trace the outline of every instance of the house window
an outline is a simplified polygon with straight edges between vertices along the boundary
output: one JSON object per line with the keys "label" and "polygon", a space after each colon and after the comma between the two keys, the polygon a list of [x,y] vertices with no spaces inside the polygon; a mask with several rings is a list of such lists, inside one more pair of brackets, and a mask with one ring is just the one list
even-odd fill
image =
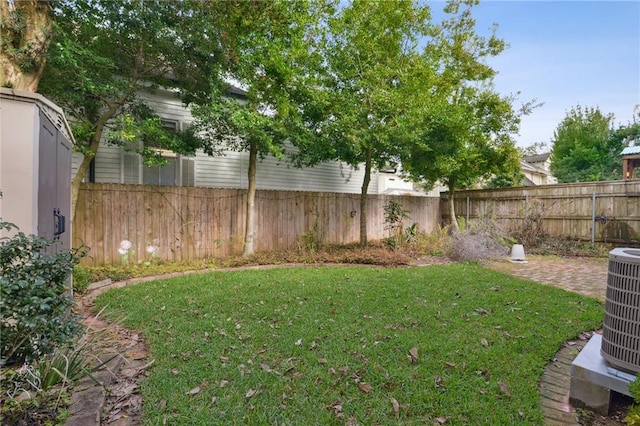
{"label": "house window", "polygon": [[143,166],[143,184],[148,185],[157,185],[178,186],[180,182],[178,181],[179,171],[179,162],[177,157],[170,158],[164,158],[169,162],[165,165],[156,165],[149,167]]}
{"label": "house window", "polygon": [[[185,157],[179,155],[172,151],[165,148],[160,144],[149,140],[144,142],[145,147],[152,149],[161,155],[166,162],[166,165],[156,165],[148,167],[143,164],[143,160],[141,156],[134,152],[123,152],[122,171],[122,182],[149,185],[178,186],[194,186],[195,176],[195,166],[193,158]],[[179,122],[167,120],[162,120],[162,125],[166,130],[174,132],[179,129]]]}
{"label": "house window", "polygon": [[[167,164],[163,165],[156,165],[149,167],[143,167],[142,179],[142,183],[146,185],[157,185],[176,186],[180,185],[180,162],[177,154],[172,151],[165,148],[159,143],[153,140],[144,140],[145,147],[151,148],[163,157]],[[178,122],[169,120],[161,120],[161,126],[167,131],[172,133],[178,131]]]}

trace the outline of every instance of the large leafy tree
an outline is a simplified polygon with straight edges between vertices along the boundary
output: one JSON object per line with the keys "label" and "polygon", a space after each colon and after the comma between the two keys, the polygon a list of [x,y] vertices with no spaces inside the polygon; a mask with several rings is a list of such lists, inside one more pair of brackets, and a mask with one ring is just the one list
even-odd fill
{"label": "large leafy tree", "polygon": [[238,56],[227,75],[246,90],[246,97],[240,100],[225,95],[224,91],[212,94],[210,102],[194,107],[193,114],[196,119],[193,128],[205,136],[206,141],[201,147],[212,156],[224,150],[248,152],[249,156],[244,251],[245,255],[253,253],[255,246],[255,202],[258,160],[270,155],[283,159],[286,155],[286,142],[295,145],[297,140],[313,136],[304,120],[305,103],[309,98],[311,89],[317,85],[317,77],[321,64],[321,58],[313,47],[313,31],[318,28],[318,23],[324,12],[332,10],[330,6],[321,1],[294,0],[266,2],[259,15],[254,14],[249,18],[243,13],[229,13],[226,20],[236,28],[248,28],[233,41]]}
{"label": "large leafy tree", "polygon": [[318,39],[325,69],[312,101],[305,105],[306,123],[312,123],[313,134],[323,141],[312,147],[300,141],[302,163],[309,164],[320,161],[340,160],[354,167],[365,167],[360,197],[360,246],[367,245],[367,194],[373,168],[397,161],[400,121],[408,114],[407,89],[419,63],[416,53],[420,39],[427,34],[429,19],[429,10],[427,6],[420,6],[411,1],[369,1],[357,0],[346,4],[342,4],[319,30],[323,34]]}
{"label": "large leafy tree", "polygon": [[75,212],[80,185],[87,173],[91,161],[98,151],[101,139],[108,138],[111,143],[123,144],[132,142],[149,161],[162,161],[152,150],[146,149],[140,141],[154,139],[154,144],[182,153],[192,153],[200,143],[192,132],[170,134],[162,128],[160,120],[146,103],[142,94],[156,91],[160,87],[174,91],[187,104],[207,99],[232,51],[225,39],[231,39],[224,15],[234,4],[226,2],[205,3],[194,1],[169,2],[150,0],[146,1],[71,0],[58,2],[55,11],[55,31],[50,50],[49,64],[41,81],[40,91],[63,107],[72,124],[77,150],[84,156],[72,184],[72,212]]}
{"label": "large leafy tree", "polygon": [[[486,64],[485,60],[502,52],[506,44],[492,33],[488,38],[476,34],[472,10],[475,1],[449,1],[444,10],[450,16],[441,23],[425,46],[424,59],[435,68],[436,78],[424,81],[423,92],[432,94],[425,103],[419,99],[410,122],[415,131],[405,148],[402,160],[405,170],[415,179],[424,183],[428,187],[440,181],[449,187],[451,225],[456,228],[454,201],[456,188],[469,187],[480,178],[487,178],[495,174],[517,175],[519,168],[519,156],[511,135],[518,131],[519,113],[513,109],[514,98],[501,96],[491,87],[495,71]],[[532,105],[524,106],[521,112],[526,112]]]}
{"label": "large leafy tree", "polygon": [[43,0],[0,0],[0,86],[32,92],[36,92],[46,64],[46,53],[50,42],[53,25],[51,1]]}
{"label": "large leafy tree", "polygon": [[614,114],[604,114],[599,108],[585,107],[578,105],[570,110],[555,130],[552,142],[551,170],[560,182],[593,181],[621,179],[621,166],[620,153],[628,141],[640,134],[640,126],[637,122],[614,129]]}

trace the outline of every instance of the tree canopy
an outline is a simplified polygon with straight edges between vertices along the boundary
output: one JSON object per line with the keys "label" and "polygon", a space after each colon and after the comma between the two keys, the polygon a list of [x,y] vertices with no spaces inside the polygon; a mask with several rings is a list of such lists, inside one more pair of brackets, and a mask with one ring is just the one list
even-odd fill
{"label": "tree canopy", "polygon": [[475,31],[475,21],[472,16],[472,6],[477,3],[452,1],[444,8],[450,15],[437,29],[434,38],[427,43],[423,56],[427,62],[434,64],[436,77],[430,81],[425,80],[420,94],[430,92],[431,96],[417,98],[417,105],[413,110],[410,127],[415,130],[403,148],[402,162],[405,169],[414,179],[432,187],[438,181],[449,187],[451,224],[457,228],[453,203],[456,188],[470,186],[480,178],[489,178],[494,174],[502,173],[515,177],[519,171],[519,156],[511,135],[517,132],[521,114],[526,113],[534,104],[528,103],[519,111],[513,110],[514,96],[500,96],[491,85],[496,72],[485,63],[486,58],[498,55],[504,50],[506,44],[495,36],[495,29],[489,37],[480,36]]}
{"label": "tree canopy", "polygon": [[80,184],[85,177],[92,159],[98,151],[102,139],[108,136],[109,142],[122,145],[139,152],[150,162],[163,160],[151,150],[140,141],[154,139],[154,147],[159,145],[180,153],[192,153],[201,143],[192,131],[168,133],[162,126],[160,119],[145,100],[144,93],[154,93],[161,88],[179,95],[186,104],[206,101],[219,82],[219,77],[233,56],[233,45],[224,41],[230,38],[226,17],[232,5],[227,2],[212,2],[184,1],[180,2],[152,1],[66,0],[57,2],[54,12],[55,29],[49,54],[49,64],[40,83],[40,91],[63,107],[72,124],[74,136],[78,145],[74,148],[84,156],[72,183],[72,212],[75,211]]}
{"label": "tree canopy", "polygon": [[285,141],[294,143],[304,135],[313,136],[305,125],[303,115],[303,104],[310,87],[316,86],[314,78],[320,66],[320,58],[314,50],[309,40],[323,13],[331,8],[322,2],[310,2],[306,0],[268,2],[259,19],[255,14],[250,18],[238,11],[229,19],[235,28],[247,28],[236,37],[233,44],[238,55],[228,73],[238,85],[246,88],[246,97],[239,101],[225,95],[224,91],[212,92],[208,102],[195,106],[192,111],[196,121],[192,127],[204,137],[202,148],[211,155],[224,150],[245,151],[249,153],[247,210],[245,228],[244,255],[253,253],[256,230],[254,226],[255,208],[254,203],[257,185],[256,176],[258,159],[270,155],[280,158],[285,158]]}
{"label": "tree canopy", "polygon": [[356,0],[336,10],[320,30],[319,47],[324,67],[307,117],[313,124],[313,130],[322,142],[313,146],[309,142],[313,140],[299,141],[302,152],[301,161],[307,164],[329,160],[340,160],[354,167],[364,165],[364,177],[361,188],[360,217],[360,242],[363,246],[367,244],[366,204],[372,169],[388,162],[397,162],[397,134],[401,118],[410,112],[407,108],[407,88],[414,73],[417,46],[421,37],[425,36],[428,27],[429,7],[417,5],[411,1],[368,1]]}
{"label": "tree canopy", "polygon": [[[510,135],[517,131],[521,111],[514,111],[515,97],[498,95],[491,84],[495,73],[485,60],[500,53],[507,45],[492,32],[487,38],[477,33],[472,11],[478,0],[449,0],[444,6],[445,20],[433,21],[428,4],[409,0],[369,1],[306,0],[258,2],[97,0],[62,0],[54,3],[54,30],[46,71],[40,83],[41,91],[63,107],[73,122],[76,149],[85,155],[72,184],[72,203],[75,210],[79,188],[102,139],[137,151],[150,163],[163,160],[155,150],[147,148],[146,140],[178,153],[192,154],[197,148],[214,155],[228,149],[249,152],[249,177],[245,253],[253,252],[253,205],[257,159],[265,155],[286,156],[285,141],[297,148],[292,158],[299,167],[335,159],[365,170],[361,189],[360,243],[367,244],[366,195],[374,168],[400,163],[412,179],[428,185],[440,180],[449,186],[452,198],[456,189],[493,174],[514,174],[518,157]],[[177,95],[193,112],[197,124],[185,131],[167,132],[146,97],[160,90]],[[226,81],[235,81],[247,91],[243,101],[230,100]]]}
{"label": "tree canopy", "polygon": [[597,107],[583,107],[579,105],[570,110],[555,130],[552,142],[551,165],[551,170],[560,182],[595,181],[621,179],[621,173],[622,165],[620,157],[621,152],[630,140],[640,135],[640,123],[636,122],[614,128],[614,114],[605,114]]}

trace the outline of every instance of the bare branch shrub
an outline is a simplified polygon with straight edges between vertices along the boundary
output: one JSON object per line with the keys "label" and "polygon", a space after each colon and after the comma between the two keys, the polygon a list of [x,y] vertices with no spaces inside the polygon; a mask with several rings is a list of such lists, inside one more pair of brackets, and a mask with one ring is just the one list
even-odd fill
{"label": "bare branch shrub", "polygon": [[514,242],[502,228],[497,225],[496,222],[489,217],[483,217],[478,220],[468,221],[458,232],[454,232],[451,236],[448,254],[451,259],[455,261],[481,261],[503,257],[509,253],[509,246]]}
{"label": "bare branch shrub", "polygon": [[539,200],[534,200],[529,203],[522,226],[519,228],[514,230],[513,235],[519,243],[531,248],[538,247],[547,239],[548,235],[543,227],[544,204]]}

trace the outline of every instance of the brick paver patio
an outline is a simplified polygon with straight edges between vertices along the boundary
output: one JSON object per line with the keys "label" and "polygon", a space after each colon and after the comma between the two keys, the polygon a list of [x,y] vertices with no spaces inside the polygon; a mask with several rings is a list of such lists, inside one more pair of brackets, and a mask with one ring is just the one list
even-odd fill
{"label": "brick paver patio", "polygon": [[[527,263],[493,262],[489,265],[493,269],[516,276],[600,299],[604,301],[606,292],[608,260],[597,258],[566,258],[547,256],[527,256]],[[575,341],[568,342],[558,352],[544,370],[540,383],[540,401],[546,425],[579,425],[574,407],[570,406],[569,399],[571,363],[588,340],[591,334],[587,333]]]}

